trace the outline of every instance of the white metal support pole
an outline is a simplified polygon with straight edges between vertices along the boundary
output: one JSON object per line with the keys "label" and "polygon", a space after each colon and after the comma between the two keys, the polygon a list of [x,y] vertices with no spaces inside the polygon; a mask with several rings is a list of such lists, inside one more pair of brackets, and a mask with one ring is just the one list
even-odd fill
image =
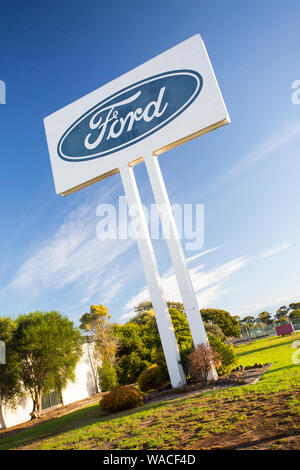
{"label": "white metal support pole", "polygon": [[168,369],[172,386],[177,387],[186,383],[185,377],[182,366],[180,362],[180,355],[168,308],[162,292],[161,283],[156,260],[140,198],[134,175],[132,168],[125,165],[120,170],[121,177],[124,188],[129,210],[132,214],[132,219],[137,237],[137,242],[151,298],[156,318],[158,328]]}
{"label": "white metal support pole", "polygon": [[[169,199],[157,157],[151,154],[144,158],[153,193],[156,204],[157,204],[163,230],[167,243],[178,284],[195,347],[201,344],[207,343],[207,337],[201,314],[200,315],[199,307],[185,259],[174,217]],[[217,379],[217,374],[213,367],[212,372],[213,377]]]}

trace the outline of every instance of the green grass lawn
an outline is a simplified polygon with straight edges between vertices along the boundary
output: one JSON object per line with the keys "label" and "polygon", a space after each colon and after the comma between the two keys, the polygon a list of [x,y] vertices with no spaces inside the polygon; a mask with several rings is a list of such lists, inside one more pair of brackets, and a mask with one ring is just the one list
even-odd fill
{"label": "green grass lawn", "polygon": [[167,401],[114,415],[104,417],[98,405],[93,405],[60,418],[39,424],[27,430],[22,431],[0,440],[0,449],[28,448],[35,449],[195,449],[245,445],[249,442],[268,441],[269,448],[288,448],[292,441],[294,447],[299,429],[299,410],[300,366],[292,363],[292,343],[300,338],[300,333],[282,338],[277,337],[259,340],[236,348],[240,362],[243,366],[271,362],[272,366],[263,376],[257,384],[208,392],[191,398]]}

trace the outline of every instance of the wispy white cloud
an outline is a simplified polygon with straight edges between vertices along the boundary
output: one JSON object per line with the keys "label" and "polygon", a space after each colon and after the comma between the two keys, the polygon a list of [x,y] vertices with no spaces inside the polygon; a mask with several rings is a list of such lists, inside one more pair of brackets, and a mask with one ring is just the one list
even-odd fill
{"label": "wispy white cloud", "polygon": [[[128,281],[129,275],[129,269],[122,276],[122,269],[119,269],[134,243],[134,240],[99,240],[96,235],[96,228],[98,220],[96,213],[96,206],[103,201],[96,196],[93,200],[87,198],[78,206],[70,210],[68,214],[62,219],[55,233],[50,235],[44,242],[37,247],[32,247],[26,260],[19,268],[12,279],[1,291],[2,298],[14,292],[14,295],[22,293],[24,301],[71,286],[81,298],[78,305],[85,304],[101,291],[101,302],[108,302],[117,294]],[[108,200],[110,195],[106,192],[102,199]]]}
{"label": "wispy white cloud", "polygon": [[260,256],[260,258],[264,258],[268,257],[273,256],[273,255],[286,250],[287,249],[292,245],[288,242],[267,250],[263,252]]}
{"label": "wispy white cloud", "polygon": [[[236,258],[226,263],[224,263],[211,270],[206,269],[205,264],[198,264],[189,270],[200,308],[204,308],[212,305],[225,294],[226,294],[234,289],[233,284],[228,285],[228,282],[234,274],[255,260],[274,255],[289,248],[291,245],[286,242],[278,246],[266,250],[261,254],[257,256],[244,256]],[[181,298],[173,268],[170,268],[164,272],[161,278],[162,287],[166,298],[181,302]],[[131,297],[123,308],[122,320],[131,318],[134,314],[134,307],[140,302],[150,299],[148,288],[145,285],[137,294]],[[245,306],[241,309],[243,315],[267,306],[267,301]],[[200,257],[220,249],[222,247],[216,247],[197,254],[187,259],[188,262],[199,260]],[[285,300],[284,298],[273,300],[273,305]]]}
{"label": "wispy white cloud", "polygon": [[[205,270],[205,265],[200,264],[189,270],[194,288],[196,293],[199,305],[203,308],[206,307],[214,302],[231,289],[224,284],[234,273],[241,269],[249,263],[251,259],[250,257],[239,257],[221,265],[214,269],[210,270]],[[176,279],[173,269],[168,269],[162,276],[161,280],[164,293],[166,298],[181,302],[181,298]],[[120,319],[126,319],[131,318],[134,314],[133,308],[140,302],[149,299],[149,292],[146,286],[145,286],[127,302],[123,309],[124,313]]]}
{"label": "wispy white cloud", "polygon": [[266,299],[251,304],[247,304],[241,307],[240,312],[240,317],[243,318],[247,315],[251,314],[255,315],[260,312],[265,311],[273,310],[274,307],[278,307],[283,305],[287,305],[292,302],[299,298],[299,293],[295,291],[295,295],[289,296],[277,296],[277,297],[272,294],[272,298],[264,298]]}
{"label": "wispy white cloud", "polygon": [[245,154],[230,168],[212,183],[207,187],[207,192],[210,192],[219,189],[220,185],[225,183],[237,177],[257,163],[266,158],[272,156],[274,152],[283,147],[297,137],[300,137],[300,120],[292,122],[277,130],[254,148]]}
{"label": "wispy white cloud", "polygon": [[236,176],[246,170],[250,167],[266,157],[270,156],[277,150],[282,147],[286,144],[294,139],[295,137],[300,136],[300,120],[290,123],[281,129],[276,131],[273,135],[269,137],[259,145],[252,151],[247,154],[238,161],[229,171],[225,176],[227,178],[231,178]]}
{"label": "wispy white cloud", "polygon": [[223,246],[219,246],[201,252],[186,259],[187,262],[191,262],[203,256],[212,252],[214,252],[221,249],[222,247]]}

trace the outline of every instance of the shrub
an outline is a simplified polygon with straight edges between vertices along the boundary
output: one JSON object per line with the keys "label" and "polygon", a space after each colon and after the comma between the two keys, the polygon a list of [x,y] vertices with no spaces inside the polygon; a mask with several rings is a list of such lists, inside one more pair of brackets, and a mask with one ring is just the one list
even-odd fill
{"label": "shrub", "polygon": [[98,370],[99,380],[102,393],[103,392],[111,390],[117,386],[118,384],[117,374],[116,370],[112,364],[107,360],[104,360],[101,367],[100,366]]}
{"label": "shrub", "polygon": [[159,384],[161,382],[160,378],[160,368],[157,364],[153,364],[142,372],[138,378],[137,382],[139,386],[142,391],[148,391],[148,390],[156,388]]}
{"label": "shrub", "polygon": [[217,368],[221,364],[220,357],[219,353],[214,350],[209,344],[200,344],[189,354],[188,359],[188,374],[191,382],[204,382],[208,380],[208,376],[211,369],[212,363]]}
{"label": "shrub", "polygon": [[[141,313],[123,325],[114,325],[114,333],[119,339],[119,347],[117,353],[117,365],[116,367],[120,384],[130,384],[135,383],[142,372],[152,364],[158,364],[161,369],[160,372],[164,381],[168,380],[168,374],[155,316],[154,311],[144,311],[144,304],[136,308],[143,313]],[[184,313],[171,307],[169,310],[176,337],[177,342],[182,361],[184,361],[187,355],[193,347],[193,342],[188,323]],[[172,306],[176,305],[172,301]]]}
{"label": "shrub", "polygon": [[228,345],[218,337],[212,335],[208,335],[209,342],[212,349],[219,354],[221,365],[217,369],[218,374],[221,375],[228,373],[232,370],[237,362],[237,357],[233,348],[232,344]]}
{"label": "shrub", "polygon": [[140,392],[136,388],[127,386],[121,386],[114,389],[104,396],[100,402],[100,407],[105,411],[109,412],[113,412],[125,410],[135,408],[143,405],[143,398]]}

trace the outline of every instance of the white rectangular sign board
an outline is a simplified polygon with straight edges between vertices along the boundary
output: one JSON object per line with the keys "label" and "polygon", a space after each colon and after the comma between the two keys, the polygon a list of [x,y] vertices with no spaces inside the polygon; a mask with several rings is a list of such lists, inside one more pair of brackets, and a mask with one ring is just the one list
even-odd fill
{"label": "white rectangular sign board", "polygon": [[45,118],[44,122],[56,190],[58,194],[67,195],[117,172],[123,165],[133,165],[142,161],[145,155],[151,153],[157,155],[198,136],[230,122],[229,116],[216,80],[211,64],[201,37],[197,34],[147,62]]}

